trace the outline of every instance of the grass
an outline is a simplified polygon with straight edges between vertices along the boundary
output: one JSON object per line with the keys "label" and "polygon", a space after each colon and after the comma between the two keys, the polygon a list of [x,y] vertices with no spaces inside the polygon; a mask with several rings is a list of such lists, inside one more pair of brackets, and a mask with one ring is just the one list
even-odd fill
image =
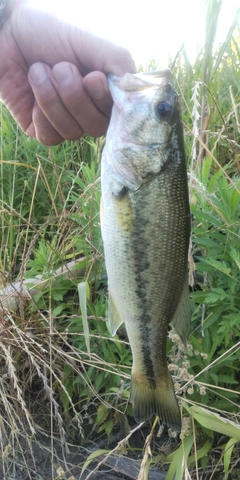
{"label": "grass", "polygon": [[[32,479],[43,478],[37,464],[41,452],[50,459],[51,472],[45,473],[45,478],[61,478],[61,468],[66,478],[77,477],[82,468],[92,468],[91,460],[97,461],[101,452],[94,452],[87,465],[83,457],[78,457],[78,471],[72,464],[67,451],[78,444],[83,451],[86,439],[102,436],[106,444],[116,431],[121,431],[121,441],[113,450],[106,448],[106,457],[120,450],[132,454],[138,452],[131,440],[137,433],[133,427],[132,412],[129,398],[131,355],[124,328],[112,339],[106,324],[106,277],[99,222],[100,182],[100,156],[105,141],[88,138],[49,149],[24,136],[14,123],[5,108],[1,105],[0,164],[0,230],[1,234],[0,251],[0,326],[1,330],[0,351],[0,418],[1,478],[16,479],[21,469]],[[220,3],[212,0],[208,2],[208,24],[205,46],[194,65],[190,64],[184,50],[177,57],[174,68],[176,87],[181,96],[187,155],[189,160],[189,189],[193,217],[192,248],[190,258],[190,283],[197,282],[192,288],[192,329],[187,350],[183,347],[176,336],[171,335],[168,346],[169,359],[183,414],[183,431],[180,439],[165,440],[164,433],[160,434],[155,425],[149,427],[139,479],[147,478],[148,468],[159,467],[167,472],[167,480],[201,479],[239,480],[239,372],[240,368],[239,297],[240,192],[239,159],[240,142],[239,111],[239,63],[240,59],[239,32],[236,18],[220,50],[214,50],[213,42],[216,32]]]}
{"label": "grass", "polygon": [[[52,439],[57,431],[62,445],[66,445],[66,435],[80,440],[83,435],[83,423],[89,425],[88,430],[93,429],[92,420],[101,401],[105,408],[111,408],[113,402],[117,410],[122,408],[120,397],[116,398],[120,387],[119,370],[116,365],[116,358],[124,364],[123,345],[127,342],[113,340],[106,330],[105,315],[105,290],[104,265],[99,224],[99,202],[100,198],[99,161],[102,142],[89,139],[77,142],[74,146],[67,144],[60,148],[48,149],[25,137],[15,126],[7,111],[2,107],[1,126],[2,130],[1,155],[1,209],[1,288],[0,293],[2,302],[0,355],[3,375],[1,381],[1,418],[4,426],[1,441],[2,458],[5,459],[9,436],[12,431],[12,442],[21,448],[22,438],[26,440],[29,450],[35,434],[45,428]],[[93,353],[89,354],[86,347],[86,340],[82,332],[82,318],[79,310],[78,285],[84,279],[87,283],[89,292],[88,299],[88,320],[91,327],[90,346]],[[14,473],[14,465],[5,468],[3,463],[2,477],[7,478]],[[123,366],[122,381],[129,378],[129,367]],[[104,383],[112,392],[98,394]],[[11,463],[12,453],[10,449],[6,462]],[[97,415],[101,424],[101,408]],[[20,455],[24,460],[24,448]],[[66,422],[70,423],[65,433]],[[107,431],[112,426],[104,426]],[[34,453],[31,460],[34,466]],[[67,271],[62,274],[63,267]]]}

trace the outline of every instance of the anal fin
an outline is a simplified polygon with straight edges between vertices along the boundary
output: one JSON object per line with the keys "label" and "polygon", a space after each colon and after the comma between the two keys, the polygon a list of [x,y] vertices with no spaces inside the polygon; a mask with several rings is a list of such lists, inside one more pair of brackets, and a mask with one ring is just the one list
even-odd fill
{"label": "anal fin", "polygon": [[174,328],[180,337],[182,341],[186,346],[187,340],[190,330],[191,311],[190,306],[189,288],[188,283],[188,278],[186,275],[186,279],[183,288],[181,297],[176,311],[173,319],[171,323]]}
{"label": "anal fin", "polygon": [[123,322],[123,320],[118,310],[114,299],[111,293],[109,291],[108,310],[108,318],[110,327],[110,331],[113,337],[115,335],[118,329]]}

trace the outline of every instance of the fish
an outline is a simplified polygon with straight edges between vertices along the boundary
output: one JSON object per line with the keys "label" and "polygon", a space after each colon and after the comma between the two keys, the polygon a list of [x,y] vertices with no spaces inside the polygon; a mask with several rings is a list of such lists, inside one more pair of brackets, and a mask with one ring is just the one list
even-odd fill
{"label": "fish", "polygon": [[156,414],[163,424],[178,432],[181,430],[181,415],[172,380],[167,363],[166,343],[170,324],[172,325],[185,345],[189,334],[191,317],[188,282],[188,251],[190,231],[190,216],[187,175],[183,130],[178,96],[172,85],[172,73],[168,68],[157,72],[134,74],[127,73],[121,78],[112,74],[108,75],[109,88],[113,99],[113,106],[101,162],[101,228],[108,281],[108,318],[111,332],[113,336],[124,321],[132,353],[131,392],[130,396],[135,420],[140,423],[149,419]]}

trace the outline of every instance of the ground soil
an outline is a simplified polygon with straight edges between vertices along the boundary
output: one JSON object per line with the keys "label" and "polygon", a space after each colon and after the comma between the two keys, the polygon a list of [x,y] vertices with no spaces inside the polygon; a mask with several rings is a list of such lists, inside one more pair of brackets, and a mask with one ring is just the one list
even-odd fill
{"label": "ground soil", "polygon": [[[145,428],[133,436],[130,442],[135,451],[139,448],[139,455],[134,455],[135,458],[131,458],[130,454],[126,452],[110,455],[106,462],[95,472],[94,471],[100,461],[104,457],[99,457],[89,465],[81,477],[82,468],[89,455],[95,451],[101,449],[107,449],[112,450],[118,443],[121,439],[121,433],[117,432],[109,442],[107,438],[98,438],[94,441],[89,439],[84,443],[79,437],[79,447],[75,444],[76,442],[69,441],[62,445],[60,439],[56,437],[54,439],[45,433],[37,433],[35,437],[29,442],[23,439],[15,443],[14,448],[6,448],[0,462],[0,480],[81,480],[85,480],[90,475],[89,480],[137,480],[143,453],[142,452],[146,436],[149,432],[149,428]],[[166,476],[163,471],[156,467],[149,472],[149,480],[164,480]]]}

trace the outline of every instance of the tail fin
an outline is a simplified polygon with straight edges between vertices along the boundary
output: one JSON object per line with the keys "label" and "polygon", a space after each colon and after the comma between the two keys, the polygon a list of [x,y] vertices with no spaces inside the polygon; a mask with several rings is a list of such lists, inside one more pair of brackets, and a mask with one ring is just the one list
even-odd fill
{"label": "tail fin", "polygon": [[133,404],[133,411],[135,420],[139,423],[145,421],[154,415],[154,414],[158,416],[164,425],[166,425],[174,430],[179,432],[181,429],[181,416],[174,390],[172,379],[168,369],[166,369],[166,374],[164,380],[158,383],[155,388],[151,387],[146,377],[144,382],[138,380],[138,376],[133,373],[132,376],[132,382],[131,401]]}

